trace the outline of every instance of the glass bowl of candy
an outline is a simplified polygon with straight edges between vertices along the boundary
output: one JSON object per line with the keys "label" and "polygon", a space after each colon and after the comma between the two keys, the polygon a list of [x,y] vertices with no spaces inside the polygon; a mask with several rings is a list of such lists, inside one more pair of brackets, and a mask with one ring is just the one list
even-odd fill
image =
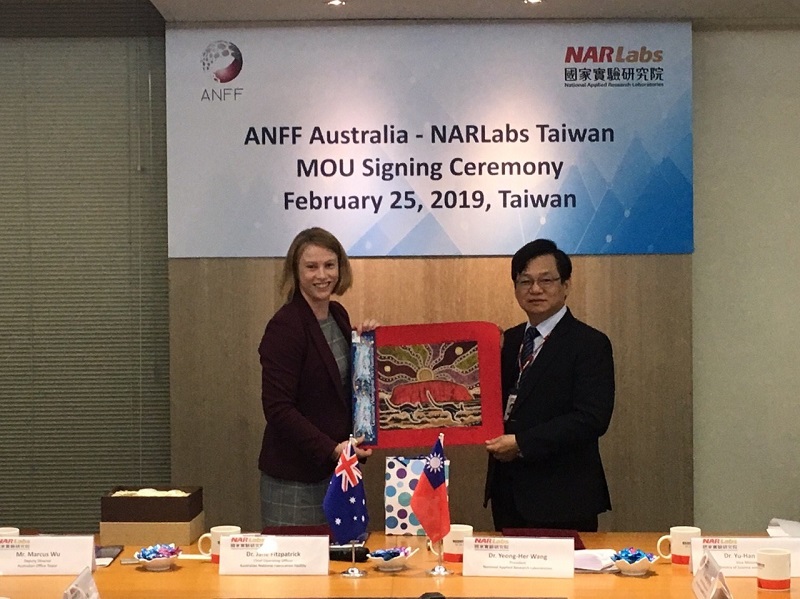
{"label": "glass bowl of candy", "polygon": [[412,549],[408,547],[393,547],[391,548],[376,550],[369,553],[367,557],[376,563],[376,568],[381,571],[388,572],[395,572],[401,570],[406,567],[407,560],[415,554],[418,549]]}
{"label": "glass bowl of candy", "polygon": [[651,567],[659,558],[653,554],[645,552],[640,549],[632,547],[620,550],[613,555],[611,559],[621,574],[629,576],[644,576],[649,572]]}
{"label": "glass bowl of candy", "polygon": [[144,568],[150,571],[165,571],[171,569],[181,552],[180,548],[175,546],[175,544],[158,544],[147,547],[144,547],[134,554],[134,558],[137,559]]}

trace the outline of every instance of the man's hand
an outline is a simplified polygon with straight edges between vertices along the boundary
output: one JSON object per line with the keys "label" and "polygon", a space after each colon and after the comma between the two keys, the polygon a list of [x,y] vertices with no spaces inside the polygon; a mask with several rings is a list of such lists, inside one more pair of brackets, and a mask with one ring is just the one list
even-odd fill
{"label": "man's hand", "polygon": [[498,461],[505,462],[511,461],[519,456],[520,450],[516,440],[516,435],[506,434],[486,441],[485,444],[487,451],[495,457]]}

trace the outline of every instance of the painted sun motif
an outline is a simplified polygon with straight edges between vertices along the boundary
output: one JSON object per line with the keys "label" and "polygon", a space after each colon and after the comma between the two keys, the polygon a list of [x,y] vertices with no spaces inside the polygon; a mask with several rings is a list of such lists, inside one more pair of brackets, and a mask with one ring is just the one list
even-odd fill
{"label": "painted sun motif", "polygon": [[478,426],[482,425],[477,341],[460,341],[428,344],[385,346],[378,348],[376,355],[376,367],[380,419],[379,426],[382,430]]}

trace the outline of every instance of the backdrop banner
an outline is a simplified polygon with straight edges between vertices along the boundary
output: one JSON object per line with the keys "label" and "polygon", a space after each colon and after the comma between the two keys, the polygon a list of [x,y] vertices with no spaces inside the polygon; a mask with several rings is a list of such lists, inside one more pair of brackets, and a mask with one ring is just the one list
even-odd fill
{"label": "backdrop banner", "polygon": [[351,256],[510,255],[531,238],[547,237],[574,254],[689,253],[693,248],[691,24],[687,23],[410,23],[234,28],[169,28],[166,35],[169,257],[283,257],[295,233],[308,226],[322,226],[335,233]]}

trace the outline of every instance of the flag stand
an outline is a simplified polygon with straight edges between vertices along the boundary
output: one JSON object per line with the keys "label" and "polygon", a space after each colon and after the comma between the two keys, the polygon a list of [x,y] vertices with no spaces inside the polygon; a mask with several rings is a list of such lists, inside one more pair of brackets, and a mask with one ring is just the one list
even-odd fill
{"label": "flag stand", "polygon": [[353,578],[358,578],[366,576],[367,572],[358,568],[356,565],[355,557],[356,541],[351,539],[351,566],[345,571],[341,573],[342,577]]}
{"label": "flag stand", "polygon": [[441,539],[437,543],[438,547],[438,551],[434,551],[437,555],[437,565],[430,569],[427,573],[432,576],[446,576],[452,574],[452,571],[448,570],[443,564],[443,540]]}
{"label": "flag stand", "polygon": [[340,575],[349,578],[360,578],[368,573],[356,567],[356,549],[357,539],[366,533],[369,519],[366,508],[366,498],[364,492],[363,477],[358,465],[358,457],[353,449],[358,443],[351,434],[349,442],[345,443],[337,462],[322,504],[323,511],[330,527],[334,540],[342,545],[346,545],[348,538],[351,546],[351,566]]}

